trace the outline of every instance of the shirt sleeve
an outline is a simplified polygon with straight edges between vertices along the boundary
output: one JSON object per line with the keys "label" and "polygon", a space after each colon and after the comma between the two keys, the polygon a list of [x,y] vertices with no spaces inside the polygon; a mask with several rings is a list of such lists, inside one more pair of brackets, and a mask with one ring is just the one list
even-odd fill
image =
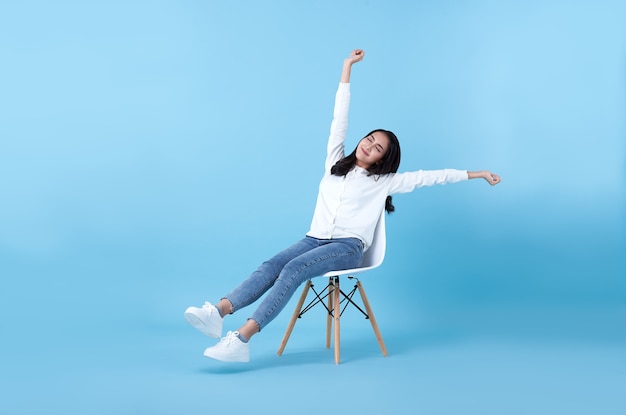
{"label": "shirt sleeve", "polygon": [[348,116],[350,100],[350,83],[340,83],[335,98],[335,102],[333,116],[327,148],[327,154],[325,166],[325,170],[328,174],[331,168],[336,162],[344,157],[344,143],[348,126]]}
{"label": "shirt sleeve", "polygon": [[410,192],[419,187],[428,186],[432,186],[438,184],[442,185],[448,183],[453,183],[468,180],[467,170],[444,169],[442,170],[421,170],[413,172],[401,173],[392,174],[390,181],[390,187],[388,192],[390,195],[400,193],[405,193]]}

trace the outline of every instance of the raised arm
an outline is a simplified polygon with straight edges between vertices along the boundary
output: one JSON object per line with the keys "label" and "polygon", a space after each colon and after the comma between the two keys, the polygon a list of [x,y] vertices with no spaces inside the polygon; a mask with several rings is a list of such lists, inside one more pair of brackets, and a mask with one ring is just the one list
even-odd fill
{"label": "raised arm", "polygon": [[340,83],[350,83],[351,68],[353,64],[362,60],[365,54],[364,50],[356,49],[351,52],[350,56],[344,59],[343,69],[342,71]]}
{"label": "raised arm", "polygon": [[497,184],[500,183],[501,179],[499,175],[497,175],[485,170],[486,171],[482,171],[468,172],[467,171],[468,179],[482,178],[486,180],[492,186]]}
{"label": "raised arm", "polygon": [[327,156],[325,164],[326,172],[330,174],[331,167],[339,160],[344,157],[344,143],[348,126],[348,116],[350,100],[350,76],[351,68],[353,64],[362,60],[364,56],[364,50],[355,49],[351,53],[349,57],[345,58],[339,86],[335,98],[335,103],[329,138],[327,148]]}

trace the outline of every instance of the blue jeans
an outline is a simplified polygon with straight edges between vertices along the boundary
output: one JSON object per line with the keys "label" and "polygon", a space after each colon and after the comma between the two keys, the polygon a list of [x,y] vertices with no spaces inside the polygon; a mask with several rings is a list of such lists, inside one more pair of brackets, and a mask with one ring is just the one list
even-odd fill
{"label": "blue jeans", "polygon": [[269,290],[268,294],[250,317],[258,324],[260,330],[273,320],[284,307],[294,293],[297,287],[307,280],[333,270],[338,270],[354,268],[359,265],[363,254],[363,242],[356,238],[320,239],[307,236],[265,262],[243,282],[237,287],[224,297],[232,303],[232,311],[234,312],[254,302]]}

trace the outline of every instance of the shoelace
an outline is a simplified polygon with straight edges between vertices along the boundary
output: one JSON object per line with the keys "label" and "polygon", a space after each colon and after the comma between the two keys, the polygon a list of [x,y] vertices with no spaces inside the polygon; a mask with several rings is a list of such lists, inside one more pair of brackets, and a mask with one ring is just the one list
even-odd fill
{"label": "shoelace", "polygon": [[220,343],[224,343],[227,345],[231,344],[232,343],[236,340],[238,340],[239,331],[238,333],[238,331],[232,332],[233,331],[228,331],[225,337],[224,337],[220,339]]}

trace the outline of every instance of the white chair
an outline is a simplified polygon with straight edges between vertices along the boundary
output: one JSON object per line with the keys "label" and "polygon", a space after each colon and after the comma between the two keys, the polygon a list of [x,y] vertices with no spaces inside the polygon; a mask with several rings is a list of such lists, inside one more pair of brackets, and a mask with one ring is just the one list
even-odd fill
{"label": "white chair", "polygon": [[[340,317],[347,306],[351,304],[357,308],[370,322],[383,355],[388,356],[387,351],[369,302],[361,282],[353,275],[379,267],[384,259],[386,248],[385,217],[385,210],[383,210],[377,224],[374,235],[372,244],[365,253],[358,268],[328,272],[322,277],[329,277],[328,285],[320,292],[316,291],[312,282],[308,280],[301,295],[286,331],[277,354],[282,354],[298,318],[319,303],[326,308],[327,312],[326,348],[330,348],[331,328],[334,319],[334,355],[336,364],[340,364]],[[347,294],[340,289],[339,278],[343,275],[348,275],[348,279],[357,279],[352,291]],[[365,310],[365,311],[355,303],[352,298],[358,288]],[[302,308],[310,288],[316,296],[306,307]],[[341,302],[347,303],[341,310]],[[323,302],[327,298],[328,306]]]}

